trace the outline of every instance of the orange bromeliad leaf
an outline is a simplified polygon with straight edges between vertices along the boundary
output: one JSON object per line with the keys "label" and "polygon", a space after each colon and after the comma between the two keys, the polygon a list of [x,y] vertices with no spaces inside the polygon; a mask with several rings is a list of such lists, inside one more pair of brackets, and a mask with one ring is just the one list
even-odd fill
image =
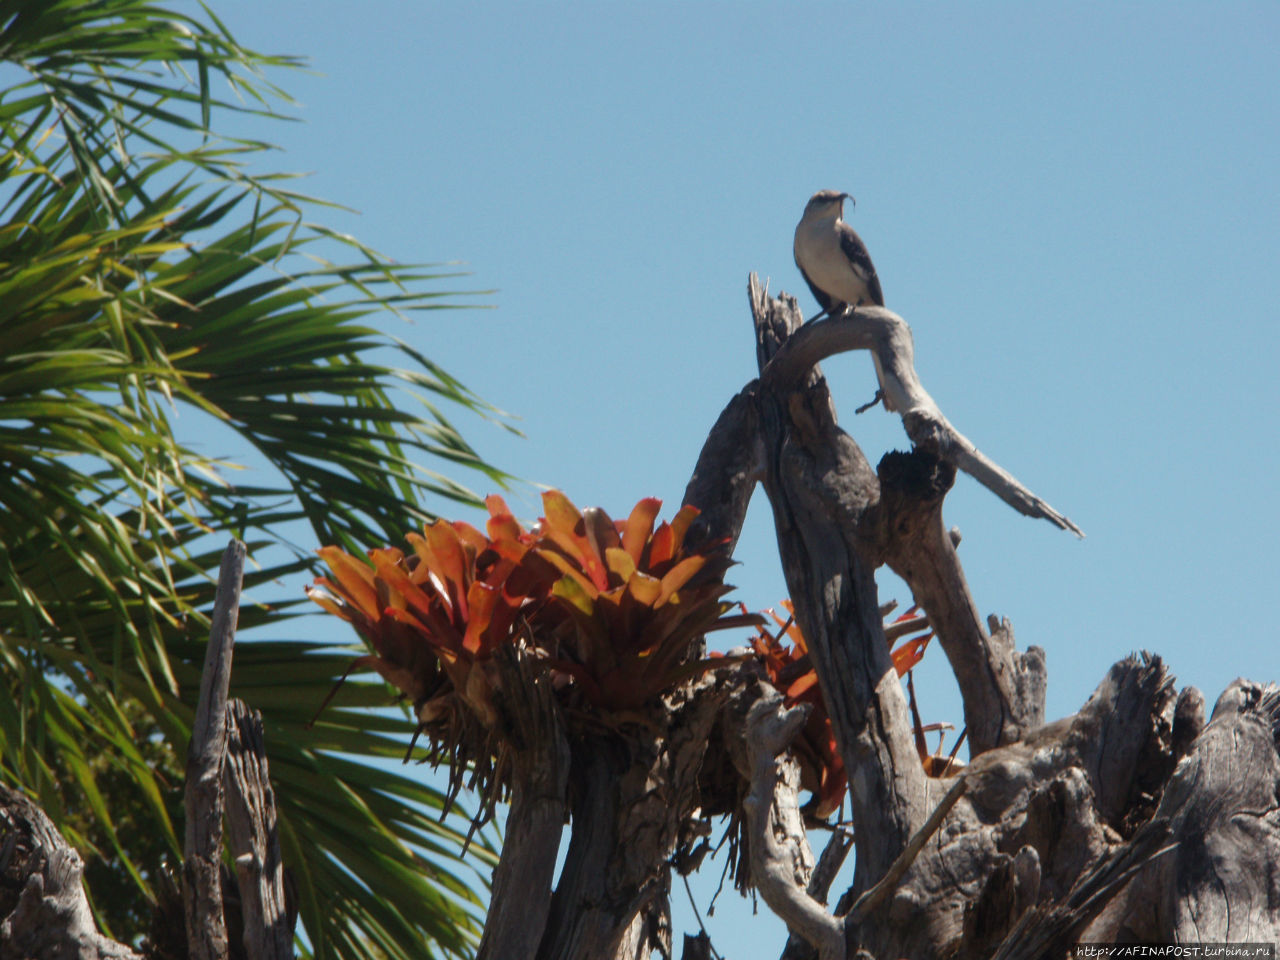
{"label": "orange bromeliad leaf", "polygon": [[668,601],[698,573],[707,563],[708,557],[701,555],[696,555],[682,559],[671,568],[661,579],[661,593],[654,605],[660,605]]}
{"label": "orange bromeliad leaf", "polygon": [[369,614],[375,614],[378,609],[377,594],[373,586],[373,574],[368,566],[347,554],[339,548],[331,546],[322,548],[318,552],[330,567],[342,588],[346,599],[362,611]]}
{"label": "orange bromeliad leaf", "polygon": [[675,549],[675,535],[670,525],[664,522],[651,537],[649,544],[648,565],[652,568],[667,562],[673,556]]}
{"label": "orange bromeliad leaf", "polygon": [[[556,654],[563,659],[571,658],[579,669],[566,672],[577,678],[589,674],[593,682],[578,684],[583,696],[597,707],[611,711],[634,709],[690,676],[728,663],[709,661],[692,666],[687,662],[693,641],[706,632],[735,624],[739,619],[723,616],[729,608],[718,599],[728,590],[721,579],[730,562],[718,545],[703,553],[682,553],[683,535],[699,512],[693,507],[683,508],[672,522],[653,527],[662,502],[652,497],[638,502],[625,523],[614,523],[602,510],[579,512],[565,499],[543,499],[560,512],[545,519],[544,537],[550,542],[536,551],[564,575],[552,591],[572,615],[574,633]],[[584,565],[584,561],[600,561],[597,575]],[[758,617],[748,616],[747,622],[758,623]]]}
{"label": "orange bromeliad leaf", "polygon": [[933,635],[931,632],[924,635],[906,640],[891,652],[891,656],[894,666],[899,677],[905,676],[907,672],[920,662],[923,657],[925,649]]}
{"label": "orange bromeliad leaf", "polygon": [[642,562],[642,553],[652,533],[654,522],[661,507],[661,500],[650,497],[643,499],[636,504],[621,529],[622,547],[630,556],[637,566]]}
{"label": "orange bromeliad leaf", "polygon": [[631,579],[637,572],[636,562],[627,550],[619,548],[610,548],[606,550],[605,559],[610,572],[625,582]]}
{"label": "orange bromeliad leaf", "polygon": [[[803,637],[792,618],[784,620],[770,609],[769,614],[780,628],[777,636],[763,633],[753,639],[752,644],[774,686],[782,691],[788,706],[802,703],[812,705],[800,737],[792,744],[802,769],[802,784],[813,795],[807,810],[823,819],[839,809],[847,784],[845,769],[834,738],[834,731],[819,688],[816,671],[808,663],[808,654]],[[782,636],[792,640],[792,646],[783,645]],[[783,601],[783,606],[792,613],[790,601]]]}
{"label": "orange bromeliad leaf", "polygon": [[463,649],[473,655],[485,652],[485,636],[494,620],[502,594],[501,590],[482,582],[474,582],[468,592],[468,606],[469,614],[462,643]]}
{"label": "orange bromeliad leaf", "polygon": [[439,705],[447,702],[451,688],[488,726],[495,721],[489,670],[482,666],[503,644],[513,642],[519,617],[532,614],[545,601],[558,574],[542,562],[523,564],[535,540],[510,515],[500,498],[489,498],[491,539],[467,524],[439,520],[406,537],[413,550],[408,556],[394,547],[370,551],[371,567],[332,546],[319,551],[334,573],[333,580],[319,578],[311,596],[326,610],[352,622],[374,647],[377,657],[359,663],[371,666],[426,710],[428,700]]}
{"label": "orange bromeliad leaf", "polygon": [[469,617],[466,602],[470,569],[473,564],[469,564],[458,533],[451,524],[441,519],[425,528],[430,570],[441,581],[437,588],[441,591],[443,599],[457,609],[457,617],[464,621]]}
{"label": "orange bromeliad leaf", "polygon": [[628,594],[632,597],[641,605],[648,608],[659,607],[663,592],[662,581],[644,573],[636,572],[629,580],[626,587]]}
{"label": "orange bromeliad leaf", "polygon": [[[816,672],[807,659],[808,652],[805,639],[794,619],[794,608],[789,599],[781,604],[791,616],[785,620],[772,610],[766,611],[778,626],[777,636],[763,633],[753,639],[752,645],[771,681],[783,694],[787,704],[810,703],[813,708],[795,748],[800,759],[806,787],[814,794],[813,807],[818,816],[825,816],[839,808],[848,779],[834,737],[834,730],[823,702]],[[932,633],[926,633],[906,639],[890,652],[897,675],[905,677],[922,658]],[[894,621],[895,626],[919,620],[919,631],[927,628],[929,621],[913,607]],[[793,645],[788,648],[781,642],[785,635]],[[927,771],[932,769],[921,753]],[[893,632],[900,635],[904,629],[898,628]]]}
{"label": "orange bromeliad leaf", "polygon": [[811,689],[817,686],[818,680],[816,672],[811,669],[796,680],[785,690],[784,696],[790,700],[797,701],[801,698]]}
{"label": "orange bromeliad leaf", "polygon": [[543,536],[549,538],[567,554],[569,558],[577,563],[585,576],[598,591],[608,589],[608,576],[604,561],[588,539],[586,531],[586,523],[581,512],[561,493],[555,490],[543,492],[543,503],[545,514]]}
{"label": "orange bromeliad leaf", "polygon": [[690,505],[685,505],[677,513],[671,522],[675,550],[680,551],[683,547],[684,539],[689,528],[701,511]]}

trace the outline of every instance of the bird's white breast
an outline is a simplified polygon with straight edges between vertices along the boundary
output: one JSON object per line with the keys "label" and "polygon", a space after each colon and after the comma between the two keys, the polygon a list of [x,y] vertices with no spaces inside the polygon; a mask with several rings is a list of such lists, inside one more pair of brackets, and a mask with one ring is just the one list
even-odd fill
{"label": "bird's white breast", "polygon": [[849,304],[856,304],[870,298],[865,279],[854,267],[842,249],[835,217],[801,222],[797,228],[794,240],[794,257],[812,283],[834,298]]}

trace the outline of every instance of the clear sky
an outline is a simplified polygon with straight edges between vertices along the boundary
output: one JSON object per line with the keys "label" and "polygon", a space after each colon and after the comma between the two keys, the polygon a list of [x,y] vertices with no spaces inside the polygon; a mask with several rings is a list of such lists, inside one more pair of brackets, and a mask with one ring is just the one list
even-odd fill
{"label": "clear sky", "polygon": [[[245,128],[284,146],[277,168],[314,172],[305,189],[360,211],[326,220],[402,262],[463,260],[494,310],[439,313],[395,329],[492,402],[519,415],[525,440],[463,417],[458,425],[492,462],[618,515],[647,494],[677,505],[703,439],[724,404],[756,372],[745,281],[752,270],[817,311],[791,259],[792,231],[808,196],[820,187],[847,190],[859,200],[850,217],[876,262],[888,305],[913,326],[919,377],[954,424],[995,460],[1085,529],[1085,541],[1019,515],[965,476],[947,500],[946,519],[965,535],[960,551],[979,609],[1012,618],[1019,644],[1047,648],[1051,718],[1075,711],[1117,658],[1148,648],[1212,702],[1234,676],[1280,680],[1280,648],[1267,608],[1277,595],[1280,473],[1277,294],[1280,248],[1280,4],[1252,3],[553,4],[212,0],[212,7],[242,41],[264,52],[308,55],[316,73],[277,77],[299,100],[300,124]],[[824,365],[844,424],[872,461],[907,442],[898,420],[881,410],[852,414],[876,389],[869,361],[854,355]],[[773,605],[785,595],[764,494],[758,494],[731,578],[750,607]],[[711,926],[716,948],[731,957],[776,955],[782,932],[725,892]],[[927,655],[918,684],[925,720],[961,718],[940,649]],[[533,488],[511,499],[519,514],[537,516]],[[694,927],[677,888],[676,934]],[[883,596],[907,600],[902,585],[885,581]]]}

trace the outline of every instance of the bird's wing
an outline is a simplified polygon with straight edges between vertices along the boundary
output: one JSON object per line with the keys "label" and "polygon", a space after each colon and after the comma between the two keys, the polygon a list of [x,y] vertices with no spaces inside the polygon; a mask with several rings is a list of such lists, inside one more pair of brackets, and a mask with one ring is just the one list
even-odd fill
{"label": "bird's wing", "polygon": [[884,306],[884,299],[877,273],[866,247],[854,229],[844,222],[839,222],[838,227],[842,251],[853,267],[861,276],[866,285],[870,302],[878,306]]}
{"label": "bird's wing", "polygon": [[832,297],[815,284],[799,263],[797,258],[797,266],[802,276],[822,310],[826,311],[830,311],[834,301]]}

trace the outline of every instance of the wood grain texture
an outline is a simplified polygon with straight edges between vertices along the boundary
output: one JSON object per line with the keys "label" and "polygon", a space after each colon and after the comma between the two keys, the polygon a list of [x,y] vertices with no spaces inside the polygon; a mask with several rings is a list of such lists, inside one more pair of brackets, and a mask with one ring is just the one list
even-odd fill
{"label": "wood grain texture", "polygon": [[0,960],[141,960],[140,955],[127,946],[102,935],[97,928],[82,885],[85,864],[45,813],[25,795],[0,784]]}
{"label": "wood grain texture", "polygon": [[286,894],[286,883],[279,841],[274,791],[271,786],[260,713],[249,708],[244,702],[233,698],[226,706],[227,752],[223,767],[228,845],[235,865],[241,904],[244,948],[249,960],[293,960],[293,943],[296,914]]}
{"label": "wood grain texture", "polygon": [[223,555],[199,697],[186,766],[184,864],[184,904],[188,946],[192,960],[226,960],[228,948],[221,885],[222,822],[223,816],[222,770],[226,746],[226,708],[245,557],[245,544],[232,540]]}

